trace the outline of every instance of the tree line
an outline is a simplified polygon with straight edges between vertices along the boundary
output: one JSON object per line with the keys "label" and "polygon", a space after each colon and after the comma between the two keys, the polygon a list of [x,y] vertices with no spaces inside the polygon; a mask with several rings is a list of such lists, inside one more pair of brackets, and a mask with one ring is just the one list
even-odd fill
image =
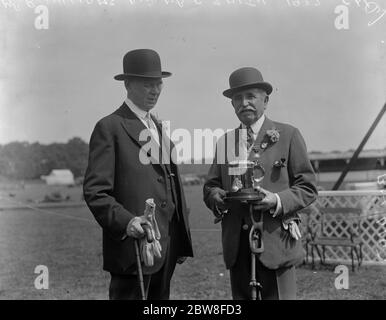
{"label": "tree line", "polygon": [[46,175],[50,173],[52,169],[70,169],[75,177],[83,176],[87,167],[88,155],[88,144],[78,137],[74,137],[66,143],[55,143],[44,145],[39,143],[17,142],[12,142],[4,145],[0,145],[0,176],[6,177],[12,179],[33,179],[40,178],[41,175]]}

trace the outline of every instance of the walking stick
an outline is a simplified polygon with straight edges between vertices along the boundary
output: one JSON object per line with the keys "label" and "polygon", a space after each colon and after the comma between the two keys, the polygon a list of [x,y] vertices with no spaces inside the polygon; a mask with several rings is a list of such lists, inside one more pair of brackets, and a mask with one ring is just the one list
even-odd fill
{"label": "walking stick", "polygon": [[[139,239],[135,239],[134,242],[136,254],[137,268],[138,277],[141,293],[142,300],[146,300],[146,296],[145,292],[143,275],[139,247]],[[149,243],[154,241],[151,231],[150,227],[146,225],[142,225],[143,228],[146,234],[146,238]]]}
{"label": "walking stick", "polygon": [[136,254],[137,268],[138,278],[141,292],[142,300],[146,300],[146,296],[145,293],[143,275],[139,249],[139,240],[135,238],[134,242]]}
{"label": "walking stick", "polygon": [[255,221],[253,215],[253,204],[249,204],[250,214],[253,225],[252,225],[249,236],[249,241],[251,252],[251,279],[250,283],[252,300],[261,300],[261,295],[262,285],[256,279],[256,254],[262,253],[264,250],[264,245],[262,239],[263,222],[262,217],[262,213],[260,213],[260,218],[258,222]]}

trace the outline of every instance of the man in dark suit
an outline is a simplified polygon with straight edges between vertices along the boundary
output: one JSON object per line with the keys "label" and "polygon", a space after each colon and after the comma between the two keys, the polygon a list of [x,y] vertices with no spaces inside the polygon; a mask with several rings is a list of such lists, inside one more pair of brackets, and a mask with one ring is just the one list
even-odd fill
{"label": "man in dark suit", "polygon": [[[241,123],[240,127],[225,134],[217,143],[216,156],[209,172],[204,188],[204,202],[217,216],[221,216],[223,253],[226,266],[230,271],[232,294],[234,299],[251,299],[251,254],[249,236],[252,224],[262,218],[263,225],[261,238],[265,251],[256,254],[256,269],[257,279],[262,286],[261,295],[262,299],[296,299],[295,266],[303,260],[304,251],[302,247],[298,225],[300,221],[297,212],[313,202],[317,195],[314,172],[308,157],[305,143],[298,129],[290,125],[272,121],[264,115],[272,89],[271,85],[263,80],[261,73],[257,69],[247,67],[234,71],[229,78],[230,88],[222,94],[231,99],[235,112]],[[235,173],[229,164],[231,159],[240,159],[258,163],[255,175],[263,180],[252,187],[261,191],[264,196],[263,200],[255,204],[252,217],[247,203],[223,201],[227,191],[237,192],[241,186],[230,179]]]}
{"label": "man in dark suit", "polygon": [[127,99],[116,111],[100,120],[95,127],[90,140],[89,160],[84,182],[84,199],[103,231],[103,269],[111,273],[109,293],[110,299],[141,299],[141,293],[138,281],[134,241],[145,236],[143,225],[148,223],[144,215],[146,199],[153,198],[156,206],[156,219],[161,235],[160,243],[162,248],[161,258],[154,257],[154,265],[143,265],[144,285],[147,298],[160,300],[169,299],[170,281],[177,262],[181,263],[189,256],[193,256],[187,209],[183,190],[177,167],[170,159],[170,151],[173,146],[155,117],[150,112],[155,106],[163,85],[162,79],[172,74],[162,71],[159,53],[149,49],[139,49],[128,52],[124,57],[123,62],[124,73],[116,76],[115,80],[123,80],[127,91]]}

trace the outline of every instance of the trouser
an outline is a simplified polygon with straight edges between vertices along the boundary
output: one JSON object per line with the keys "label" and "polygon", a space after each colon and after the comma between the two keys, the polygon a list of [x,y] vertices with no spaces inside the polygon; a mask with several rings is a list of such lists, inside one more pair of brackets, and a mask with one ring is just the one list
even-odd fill
{"label": "trouser", "polygon": [[[256,254],[256,279],[262,285],[261,296],[262,300],[292,300],[296,299],[296,281],[295,266],[271,270],[262,265]],[[249,230],[242,230],[240,237],[240,240],[238,256],[235,265],[230,270],[230,275],[232,295],[234,300],[250,300],[252,297],[252,291],[249,285],[251,278],[251,252],[249,246]]]}
{"label": "trouser", "polygon": [[[159,271],[150,275],[143,275],[144,284],[146,295],[148,300],[168,300],[170,295],[170,282],[176,265],[179,240],[179,231],[177,219],[175,214],[169,226],[169,231],[170,239],[166,254],[165,260],[163,265]],[[140,300],[142,299],[138,276],[136,275],[123,275],[111,273],[111,280],[109,290],[109,296],[110,300]]]}

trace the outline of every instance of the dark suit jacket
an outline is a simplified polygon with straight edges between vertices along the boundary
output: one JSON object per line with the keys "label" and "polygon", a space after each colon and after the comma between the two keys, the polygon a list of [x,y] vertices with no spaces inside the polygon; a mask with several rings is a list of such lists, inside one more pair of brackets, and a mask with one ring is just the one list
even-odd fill
{"label": "dark suit jacket", "polygon": [[156,205],[156,217],[161,234],[162,259],[155,258],[154,267],[143,267],[143,274],[152,274],[160,269],[164,261],[169,240],[169,222],[176,209],[180,217],[183,238],[179,246],[177,256],[192,256],[192,249],[186,204],[183,189],[176,165],[171,164],[170,169],[175,175],[175,182],[179,206],[175,208],[172,200],[171,191],[167,189],[168,172],[166,166],[158,163],[145,165],[141,163],[139,156],[141,147],[148,143],[139,139],[140,132],[146,128],[125,103],[120,108],[97,123],[90,139],[89,161],[84,180],[84,197],[87,204],[97,221],[103,229],[103,249],[104,269],[117,274],[128,274],[135,273],[136,258],[133,238],[129,237],[122,239],[126,232],[127,225],[133,217],[143,215],[145,207],[145,199],[153,198]]}
{"label": "dark suit jacket", "polygon": [[[265,175],[261,185],[265,189],[278,194],[281,200],[283,210],[283,214],[278,217],[273,218],[269,212],[263,212],[263,239],[265,250],[259,256],[260,261],[267,267],[271,269],[276,269],[280,267],[295,265],[302,261],[304,254],[301,241],[290,237],[288,231],[285,231],[282,225],[283,220],[287,222],[294,219],[299,219],[297,212],[310,204],[316,199],[317,191],[315,184],[315,175],[308,157],[305,143],[298,129],[289,125],[272,121],[266,118],[253,146],[260,152],[260,160],[265,170]],[[227,268],[232,268],[237,258],[240,235],[243,223],[251,224],[248,204],[232,203],[222,222],[222,238],[224,259]],[[214,203],[213,196],[220,188],[230,192],[230,180],[228,174],[228,166],[217,162],[218,153],[225,150],[220,151],[218,142],[216,157],[210,169],[207,180],[204,186],[204,200],[209,209],[214,210]],[[269,142],[266,131],[275,127],[280,133],[279,141],[273,143]],[[286,167],[279,168],[273,166],[274,161],[284,158]],[[268,142],[266,149],[261,148],[262,142]],[[237,129],[225,135],[222,139],[231,134],[235,135]],[[252,150],[250,157],[254,154]]]}

